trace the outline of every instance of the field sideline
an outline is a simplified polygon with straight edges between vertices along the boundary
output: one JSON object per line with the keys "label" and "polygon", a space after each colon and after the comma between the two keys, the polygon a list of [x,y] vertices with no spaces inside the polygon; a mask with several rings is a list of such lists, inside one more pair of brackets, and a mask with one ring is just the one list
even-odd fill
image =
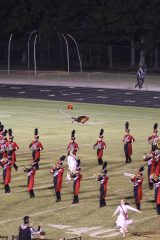
{"label": "field sideline", "polygon": [[[1,199],[0,210],[0,235],[8,235],[17,234],[18,225],[22,222],[23,215],[30,215],[34,226],[42,225],[47,233],[47,237],[51,239],[57,239],[61,236],[70,237],[79,232],[83,239],[94,240],[98,238],[103,239],[120,239],[120,237],[115,229],[115,222],[116,218],[111,217],[121,197],[125,197],[132,207],[134,206],[133,191],[132,193],[133,185],[129,183],[128,178],[123,176],[124,170],[135,174],[139,167],[146,164],[143,160],[143,154],[150,151],[150,147],[147,141],[147,137],[152,134],[153,124],[160,121],[160,109],[147,108],[112,106],[93,104],[73,103],[74,109],[70,111],[66,109],[67,103],[63,102],[40,100],[32,100],[5,98],[0,100],[0,121],[4,124],[7,129],[12,127],[15,138],[15,141],[19,144],[20,148],[17,152],[17,164],[19,167],[18,173],[12,170],[11,194],[4,194],[3,184],[1,179],[0,192]],[[65,169],[62,193],[62,202],[58,203],[55,202],[54,190],[52,187],[52,177],[49,172],[51,165],[55,164],[60,156],[66,153],[66,147],[70,140],[70,136],[73,129],[76,129],[76,141],[79,143],[80,149],[77,155],[81,159],[83,179],[81,186],[81,191],[79,195],[80,201],[79,205],[72,205],[72,183],[67,183],[65,179],[66,177],[67,166],[65,161]],[[146,166],[144,175],[145,179],[143,184],[144,194],[142,205],[143,214],[129,213],[135,222],[130,228],[131,233],[125,239],[155,239],[159,233],[159,217],[156,216],[153,199],[154,195],[153,191],[148,191],[147,183]],[[97,139],[101,128],[104,128],[104,139],[107,145],[107,149],[104,153],[104,160],[108,160],[108,165],[109,185],[106,208],[99,209],[99,184],[93,177],[94,173],[98,173],[102,170],[98,165],[96,159],[96,153],[93,149],[93,145]],[[33,133],[36,126],[39,130],[40,140],[44,146],[44,150],[41,157],[40,170],[36,172],[35,183],[35,189],[36,199],[30,199],[27,192],[27,177],[21,169],[22,164],[28,166],[31,160],[31,153],[28,147],[29,143],[33,140]],[[131,134],[137,139],[133,145],[133,163],[126,165],[124,163],[124,156],[122,139],[124,134],[124,125],[126,121],[130,121]],[[85,125],[79,124],[72,124],[70,118],[58,112],[62,111],[72,116],[87,115],[91,118]]]}

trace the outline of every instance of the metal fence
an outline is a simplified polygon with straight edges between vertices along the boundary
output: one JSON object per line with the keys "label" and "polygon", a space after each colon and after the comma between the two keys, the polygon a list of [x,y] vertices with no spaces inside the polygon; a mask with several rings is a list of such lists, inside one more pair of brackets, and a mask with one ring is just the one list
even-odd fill
{"label": "metal fence", "polygon": [[[111,72],[113,73],[107,72],[84,72],[80,73],[76,72],[70,72],[70,73],[63,71],[36,71],[36,75],[34,71],[24,71],[20,70],[10,71],[9,75],[6,70],[3,71],[0,71],[0,84],[19,84],[19,85],[23,84],[30,85],[40,85],[61,86],[84,87],[93,87],[119,89],[126,89],[135,90],[136,79],[136,73],[117,73]],[[160,75],[151,75],[147,74],[145,80],[142,90],[155,91],[160,91]]]}

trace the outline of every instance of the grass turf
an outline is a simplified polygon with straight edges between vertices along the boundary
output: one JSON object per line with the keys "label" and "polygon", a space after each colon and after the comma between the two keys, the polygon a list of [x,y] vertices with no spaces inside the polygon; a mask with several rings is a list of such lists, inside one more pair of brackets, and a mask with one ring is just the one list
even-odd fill
{"label": "grass turf", "polygon": [[[8,235],[17,234],[18,228],[24,215],[30,215],[34,226],[42,225],[50,239],[57,239],[61,236],[69,237],[76,236],[75,232],[79,232],[83,239],[106,239],[112,236],[111,239],[119,239],[122,237],[116,235],[115,226],[115,222],[116,218],[111,217],[121,197],[125,197],[132,207],[134,206],[133,191],[133,185],[129,183],[128,178],[123,176],[123,171],[135,173],[141,165],[147,165],[143,161],[143,154],[150,151],[150,147],[147,141],[147,137],[152,134],[153,124],[159,121],[160,113],[160,109],[152,109],[132,107],[125,107],[74,103],[74,110],[66,110],[67,103],[63,102],[57,102],[36,100],[12,99],[0,99],[0,119],[7,129],[12,127],[15,140],[21,148],[17,151],[17,164],[19,167],[18,173],[12,168],[11,194],[4,194],[4,187],[1,179],[0,190],[1,201],[0,206],[0,235]],[[74,128],[76,131],[76,139],[80,148],[77,155],[81,160],[83,179],[81,183],[81,190],[79,195],[80,201],[80,205],[72,205],[72,183],[67,184],[66,179],[67,165],[65,161],[65,171],[63,180],[62,197],[62,202],[56,204],[55,199],[54,190],[52,187],[52,177],[49,172],[52,164],[55,164],[61,155],[66,154],[66,147],[70,140],[71,132]],[[130,233],[127,238],[130,239],[144,239],[148,238],[153,239],[159,235],[158,228],[160,220],[156,215],[153,202],[154,192],[148,190],[147,181],[147,166],[144,173],[144,183],[143,185],[144,195],[142,203],[143,214],[130,213],[130,217],[134,219],[135,223],[130,226]],[[106,198],[107,204],[106,208],[99,209],[99,184],[92,175],[101,172],[101,167],[98,166],[96,158],[96,151],[92,148],[97,139],[101,128],[104,128],[104,139],[107,145],[103,159],[108,161],[108,170],[109,180],[107,197]],[[40,140],[44,146],[44,150],[41,155],[40,170],[36,172],[35,181],[35,189],[36,199],[30,199],[27,191],[27,177],[21,169],[22,164],[28,166],[32,159],[28,145],[33,140],[34,134],[34,127],[39,129]],[[133,163],[125,165],[122,139],[124,134],[124,125],[126,121],[130,121],[131,134],[137,139],[133,145]],[[71,123],[71,119],[59,112],[59,110],[72,116],[87,115],[91,118],[86,124]],[[68,225],[63,229],[58,229],[50,225]]]}

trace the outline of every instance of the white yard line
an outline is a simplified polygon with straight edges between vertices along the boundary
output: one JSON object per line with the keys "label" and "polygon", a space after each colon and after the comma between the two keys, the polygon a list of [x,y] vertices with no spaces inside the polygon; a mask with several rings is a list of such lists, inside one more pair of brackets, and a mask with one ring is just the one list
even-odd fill
{"label": "white yard line", "polygon": [[[76,205],[70,205],[68,206],[55,209],[53,209],[45,211],[39,212],[32,214],[30,214],[31,217],[39,215],[42,215],[48,213],[57,211],[69,208],[76,207]],[[0,222],[0,226],[1,225],[14,221],[16,221],[22,219],[23,219],[24,215],[23,217],[14,218],[6,220]]]}

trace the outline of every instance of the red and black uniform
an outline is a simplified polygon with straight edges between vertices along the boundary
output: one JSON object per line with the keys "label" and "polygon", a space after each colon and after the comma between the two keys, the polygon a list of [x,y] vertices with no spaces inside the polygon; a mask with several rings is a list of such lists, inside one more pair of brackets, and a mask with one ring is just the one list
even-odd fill
{"label": "red and black uniform", "polygon": [[157,212],[158,215],[160,215],[160,180],[158,177],[157,180],[156,179],[154,186],[155,184],[155,200]]}
{"label": "red and black uniform", "polygon": [[74,156],[75,154],[75,157],[78,150],[79,150],[79,146],[78,145],[75,141],[75,131],[74,129],[71,133],[71,141],[68,145],[66,150],[68,151],[68,157],[70,154],[70,152],[72,152]]}
{"label": "red and black uniform", "polygon": [[134,189],[133,187],[134,197],[137,209],[140,210],[141,210],[141,206],[140,203],[142,199],[143,194],[142,193],[142,189],[143,177],[139,174],[137,174],[137,175],[130,179],[130,181],[134,183]]}
{"label": "red and black uniform", "polygon": [[148,183],[149,189],[151,189],[152,191],[153,187],[153,181],[152,183],[151,178],[152,174],[156,173],[155,172],[156,164],[155,154],[153,152],[152,154],[144,156],[144,160],[147,161],[148,171]]}
{"label": "red and black uniform", "polygon": [[157,141],[155,140],[159,138],[158,133],[158,125],[159,124],[155,123],[153,129],[153,134],[152,135],[148,137],[148,142],[151,146],[151,154],[154,150],[155,152],[155,146],[154,142]]}
{"label": "red and black uniform", "polygon": [[79,150],[79,146],[78,145],[75,141],[74,139],[68,144],[67,148],[68,154],[69,155],[72,150],[73,154],[74,156],[75,154],[75,157],[78,150]]}
{"label": "red and black uniform", "polygon": [[40,137],[36,137],[36,138],[33,142],[29,144],[29,148],[32,149],[32,153],[33,161],[35,164],[37,171],[39,168],[40,154],[40,152],[44,149],[42,143],[38,141],[38,138]]}
{"label": "red and black uniform", "polygon": [[103,158],[102,160],[103,155],[103,151],[106,147],[106,143],[104,142],[102,138],[101,138],[95,143],[93,148],[97,149],[97,158],[99,165],[102,165],[103,163]]}
{"label": "red and black uniform", "polygon": [[2,159],[0,162],[1,167],[2,165],[3,171],[3,180],[5,189],[5,193],[10,193],[10,189],[9,184],[11,180],[11,168],[12,162],[10,157],[6,158],[8,159]]}
{"label": "red and black uniform", "polygon": [[13,166],[17,172],[18,168],[18,167],[15,162],[16,162],[16,150],[20,149],[19,148],[19,147],[16,142],[13,141],[13,137],[10,137],[8,142],[7,143],[7,147],[8,155],[12,157],[12,162]]}
{"label": "red and black uniform", "polygon": [[36,167],[34,165],[29,168],[25,168],[24,171],[25,172],[27,173],[28,179],[28,191],[30,195],[30,198],[34,198],[35,196],[33,188],[34,188],[34,179],[36,171]]}
{"label": "red and black uniform", "polygon": [[82,177],[80,163],[81,163],[80,159],[77,159],[76,162],[76,168],[75,172],[71,172],[70,176],[73,178],[73,189],[74,195],[72,204],[76,204],[79,203],[79,197],[78,197],[80,186],[81,181]]}
{"label": "red and black uniform", "polygon": [[155,168],[155,175],[158,176],[160,175],[160,154],[158,153],[155,157],[156,161]]}
{"label": "red and black uniform", "polygon": [[7,158],[7,147],[8,141],[6,137],[3,137],[2,141],[1,139],[0,148],[0,160],[4,158]]}
{"label": "red and black uniform", "polygon": [[75,204],[79,203],[79,197],[78,197],[80,186],[81,181],[82,177],[82,174],[80,173],[80,169],[79,171],[75,171],[77,172],[72,175],[73,179],[73,187],[74,195],[73,202],[71,203]]}
{"label": "red and black uniform", "polygon": [[124,136],[123,140],[124,144],[124,149],[126,160],[125,162],[127,163],[131,163],[132,159],[131,160],[132,150],[132,142],[136,141],[135,140],[133,136],[129,134],[129,132]]}
{"label": "red and black uniform", "polygon": [[105,175],[100,176],[102,175],[98,175],[97,180],[98,181],[100,181],[100,207],[102,207],[106,206],[106,201],[105,199],[107,191],[107,186],[109,177],[108,177],[106,173],[103,174]]}
{"label": "red and black uniform", "polygon": [[53,175],[53,179],[54,187],[57,199],[56,202],[60,202],[61,200],[61,193],[62,185],[63,177],[64,169],[59,162],[55,167],[53,167],[50,171]]}

